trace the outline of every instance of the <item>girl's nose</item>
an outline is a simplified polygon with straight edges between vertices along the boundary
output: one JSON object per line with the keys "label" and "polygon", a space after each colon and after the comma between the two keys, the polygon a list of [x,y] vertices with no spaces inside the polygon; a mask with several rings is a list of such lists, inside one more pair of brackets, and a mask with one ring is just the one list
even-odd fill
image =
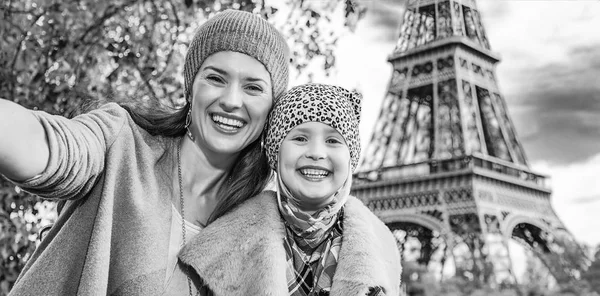
{"label": "girl's nose", "polygon": [[307,148],[308,148],[305,155],[308,158],[315,160],[321,159],[325,159],[327,155],[326,154],[326,148],[324,144],[319,141],[311,141],[308,146]]}

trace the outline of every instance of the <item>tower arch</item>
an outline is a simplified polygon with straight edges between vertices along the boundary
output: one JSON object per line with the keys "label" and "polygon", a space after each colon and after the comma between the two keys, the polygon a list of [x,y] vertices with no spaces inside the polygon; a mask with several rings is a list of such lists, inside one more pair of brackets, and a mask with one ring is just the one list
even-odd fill
{"label": "tower arch", "polygon": [[544,231],[550,232],[551,230],[549,226],[544,224],[543,222],[536,219],[532,217],[521,214],[513,214],[506,217],[502,227],[501,231],[507,238],[511,238],[513,235],[513,231],[519,224],[526,225],[530,225]]}

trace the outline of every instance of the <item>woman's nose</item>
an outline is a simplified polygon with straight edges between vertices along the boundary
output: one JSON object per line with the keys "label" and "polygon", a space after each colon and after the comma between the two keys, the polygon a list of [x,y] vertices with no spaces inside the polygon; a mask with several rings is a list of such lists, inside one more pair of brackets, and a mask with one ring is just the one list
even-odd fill
{"label": "woman's nose", "polygon": [[223,109],[225,111],[232,111],[241,108],[243,103],[242,96],[243,96],[242,92],[235,83],[227,87],[222,95],[219,99],[219,104]]}

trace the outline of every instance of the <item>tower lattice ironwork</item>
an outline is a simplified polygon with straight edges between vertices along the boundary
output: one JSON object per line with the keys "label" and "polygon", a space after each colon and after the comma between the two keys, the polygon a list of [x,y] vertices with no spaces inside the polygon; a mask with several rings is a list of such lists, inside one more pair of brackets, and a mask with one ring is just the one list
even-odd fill
{"label": "tower lattice ironwork", "polygon": [[574,280],[585,266],[581,250],[555,213],[550,203],[551,193],[547,177],[532,171],[508,113],[506,104],[496,81],[495,66],[501,60],[491,49],[475,0],[409,0],[404,15],[398,43],[388,60],[393,66],[393,74],[371,139],[358,172],[354,176],[353,194],[362,199],[395,233],[402,249],[409,236],[417,239],[420,249],[415,261],[427,266],[434,260],[448,267],[451,259],[457,274],[484,283],[516,282],[507,243],[514,238],[539,257],[559,283]]}

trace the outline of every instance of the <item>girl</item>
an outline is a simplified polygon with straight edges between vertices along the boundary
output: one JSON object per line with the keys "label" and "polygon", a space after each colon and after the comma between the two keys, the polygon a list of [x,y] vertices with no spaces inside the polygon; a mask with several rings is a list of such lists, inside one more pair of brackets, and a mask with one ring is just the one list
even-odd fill
{"label": "girl", "polygon": [[360,154],[358,131],[360,115],[360,95],[339,87],[315,84],[309,84],[293,88],[277,102],[270,116],[265,145],[270,166],[277,172],[277,193],[266,192],[248,201],[202,230],[202,241],[196,240],[181,251],[180,258],[191,265],[217,295],[398,295],[401,268],[396,243],[389,229],[356,198],[349,195],[353,172],[357,166]]}

